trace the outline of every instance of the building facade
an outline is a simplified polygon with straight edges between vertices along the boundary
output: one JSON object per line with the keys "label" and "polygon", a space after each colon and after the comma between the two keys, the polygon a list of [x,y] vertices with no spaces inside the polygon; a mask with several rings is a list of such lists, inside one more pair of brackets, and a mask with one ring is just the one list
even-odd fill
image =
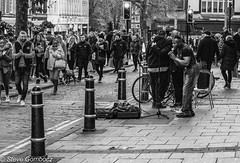
{"label": "building facade", "polygon": [[[179,30],[182,34],[186,34],[186,7],[187,5],[188,9],[193,9],[194,13],[193,16],[194,22],[193,24],[189,24],[189,28],[190,28],[189,34],[194,35],[200,35],[203,30],[208,30],[214,33],[218,33],[223,32],[223,28],[226,26],[229,31],[229,28],[231,32],[236,32],[240,26],[240,3],[236,0],[180,0],[178,10],[174,13],[168,13],[169,21],[167,22],[153,23],[152,25],[152,29],[156,29],[159,27],[165,27]],[[229,16],[228,12],[227,14],[225,12],[225,7],[227,11],[229,11],[229,7],[232,5],[232,16]],[[227,16],[225,17],[226,14]]]}
{"label": "building facade", "polygon": [[78,32],[80,34],[84,33],[88,33],[89,25],[89,0],[49,0],[48,3],[48,9],[47,20],[51,22],[55,25],[54,31],[63,31],[67,32],[72,31]]}

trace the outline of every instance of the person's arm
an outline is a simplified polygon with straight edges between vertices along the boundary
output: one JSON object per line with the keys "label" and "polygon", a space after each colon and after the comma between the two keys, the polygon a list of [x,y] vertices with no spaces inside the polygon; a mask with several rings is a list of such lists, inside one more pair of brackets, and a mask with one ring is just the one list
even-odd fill
{"label": "person's arm", "polygon": [[26,58],[34,58],[35,53],[34,50],[34,45],[32,43],[31,46],[30,53],[23,53],[23,56]]}
{"label": "person's arm", "polygon": [[13,58],[12,60],[12,49],[8,49],[7,51],[1,53],[4,53],[2,54],[2,58],[8,62],[12,62]]}
{"label": "person's arm", "polygon": [[12,53],[13,60],[14,59],[16,59],[22,56],[22,53],[21,52],[17,53],[16,54],[15,44],[13,44],[12,50],[13,48]]}
{"label": "person's arm", "polygon": [[203,48],[203,44],[202,40],[200,40],[197,51],[196,59],[199,63],[200,61],[200,60],[202,53]]}

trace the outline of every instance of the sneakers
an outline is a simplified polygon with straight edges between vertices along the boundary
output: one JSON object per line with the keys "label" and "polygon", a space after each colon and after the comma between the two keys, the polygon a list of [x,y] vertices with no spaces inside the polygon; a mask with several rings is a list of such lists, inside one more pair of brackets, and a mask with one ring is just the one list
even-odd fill
{"label": "sneakers", "polygon": [[5,102],[10,102],[10,97],[8,96],[5,97]]}
{"label": "sneakers", "polygon": [[192,111],[186,111],[188,112],[183,112],[176,115],[176,117],[181,118],[185,118],[194,117],[195,115],[196,114]]}
{"label": "sneakers", "polygon": [[20,103],[21,99],[21,95],[18,95],[17,102],[18,103]]}
{"label": "sneakers", "polygon": [[26,101],[22,100],[20,102],[20,107],[24,107],[25,106],[25,102]]}

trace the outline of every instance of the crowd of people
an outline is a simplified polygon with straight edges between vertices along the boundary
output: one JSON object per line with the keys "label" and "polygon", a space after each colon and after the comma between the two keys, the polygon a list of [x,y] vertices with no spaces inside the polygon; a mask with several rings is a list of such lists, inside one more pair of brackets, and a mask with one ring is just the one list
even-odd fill
{"label": "crowd of people", "polygon": [[193,91],[198,80],[200,69],[204,69],[211,71],[212,64],[216,62],[221,64],[220,69],[225,82],[224,89],[231,89],[232,71],[237,68],[240,55],[240,27],[238,32],[232,35],[227,31],[224,31],[221,35],[220,33],[214,34],[209,31],[204,31],[197,46],[196,53],[194,53],[194,48],[190,45],[185,44],[184,38],[180,36],[180,32],[173,30],[170,35],[167,35],[165,31],[159,31],[157,35],[153,35],[150,42],[147,47],[146,58],[151,81],[152,96],[153,100],[152,107],[159,109],[167,107],[163,103],[164,97],[171,79],[174,88],[175,102],[171,107],[176,109],[177,114],[176,116],[180,118],[191,117],[195,116],[192,106]]}
{"label": "crowd of people", "polygon": [[[97,82],[102,83],[103,73],[103,67],[111,61],[116,73],[125,63],[126,65],[131,51],[134,61],[135,67],[133,71],[137,71],[138,56],[141,50],[141,43],[138,35],[130,36],[126,34],[126,30],[120,31],[114,31],[107,34],[107,35],[103,32],[90,32],[89,35],[83,35],[78,36],[72,32],[67,37],[59,33],[52,34],[49,30],[46,34],[42,32],[36,33],[33,38],[29,38],[28,34],[24,31],[19,32],[19,34],[17,38],[11,33],[0,37],[0,96],[1,98],[1,91],[5,89],[5,102],[10,102],[9,91],[10,83],[15,83],[18,94],[17,102],[21,106],[25,106],[25,101],[28,90],[29,81],[34,80],[38,85],[42,79],[44,83],[50,79],[54,87],[53,90],[52,95],[56,95],[57,93],[59,81],[61,81],[60,72],[64,75],[67,71],[71,71],[73,76],[79,83],[82,79],[82,72],[84,68],[84,78],[88,77],[89,64],[93,67],[93,71],[96,71],[99,77]],[[75,77],[74,70],[78,67],[78,75]],[[133,41],[129,41],[132,39],[133,37]],[[0,104],[2,102],[0,98]]]}
{"label": "crowd of people", "polygon": [[[98,82],[102,84],[103,72],[103,67],[108,64],[114,66],[114,73],[117,73],[119,69],[123,67],[124,64],[128,64],[128,60],[131,56],[133,60],[134,66],[133,72],[138,71],[138,65],[140,60],[142,60],[142,41],[138,34],[132,35],[122,31],[112,31],[106,35],[104,32],[90,32],[88,36],[84,35],[77,36],[72,32],[67,38],[59,33],[51,34],[50,30],[46,33],[36,33],[33,38],[29,38],[25,31],[20,32],[18,38],[14,39],[13,34],[9,34],[5,36],[0,36],[0,80],[1,90],[5,90],[5,102],[10,102],[9,91],[9,86],[10,82],[14,82],[19,95],[17,101],[21,106],[25,106],[25,101],[28,89],[28,83],[32,76],[36,76],[36,84],[40,83],[42,79],[45,83],[50,79],[54,86],[52,95],[57,95],[60,73],[64,74],[68,70],[73,72],[78,67],[77,81],[81,83],[83,68],[84,70],[84,78],[88,77],[88,68],[90,63],[99,76]],[[231,89],[232,72],[237,65],[240,54],[240,28],[237,33],[232,35],[228,32],[213,34],[209,31],[204,31],[198,43],[196,51],[191,46],[184,43],[185,42],[178,31],[174,30],[167,36],[166,31],[160,30],[157,34],[153,34],[146,48],[146,59],[148,66],[148,71],[151,79],[151,83],[153,102],[152,107],[157,109],[166,107],[162,102],[168,87],[170,79],[171,79],[175,92],[175,102],[172,108],[182,108],[176,117],[191,117],[195,115],[192,106],[192,96],[193,90],[197,82],[198,77],[201,67],[211,71],[212,62],[221,62],[221,72],[225,82],[224,88]]]}

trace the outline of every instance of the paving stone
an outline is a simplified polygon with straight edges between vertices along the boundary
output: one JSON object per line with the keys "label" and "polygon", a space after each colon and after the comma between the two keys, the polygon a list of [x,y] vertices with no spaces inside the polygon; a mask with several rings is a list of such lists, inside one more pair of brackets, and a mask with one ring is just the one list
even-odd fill
{"label": "paving stone", "polygon": [[193,158],[185,158],[182,163],[216,163],[217,161],[217,159],[215,158],[204,158],[206,159],[196,158],[197,159]]}
{"label": "paving stone", "polygon": [[48,157],[49,158],[58,157],[67,158],[65,159],[70,159],[77,155],[79,153],[47,153]]}
{"label": "paving stone", "polygon": [[123,158],[127,158],[136,159],[139,155],[141,153],[112,153],[108,154],[108,155],[103,158],[105,159],[107,159],[112,158],[110,159],[114,158],[116,159]]}
{"label": "paving stone", "polygon": [[197,159],[198,157],[198,159],[202,158],[203,154],[204,153],[173,153],[170,157],[171,159],[176,158],[182,158],[183,159],[188,158]]}
{"label": "paving stone", "polygon": [[240,158],[218,158],[217,163],[239,163],[240,162]]}
{"label": "paving stone", "polygon": [[235,152],[210,152],[208,153],[204,153],[202,158],[205,158],[203,159],[208,158],[234,158],[235,156]]}
{"label": "paving stone", "polygon": [[141,153],[137,158],[141,159],[144,158],[144,159],[147,158],[153,159],[154,158],[158,159],[165,158],[166,159],[170,157],[171,153]]}
{"label": "paving stone", "polygon": [[63,159],[57,162],[58,163],[81,163],[84,159],[79,158],[77,159]]}
{"label": "paving stone", "polygon": [[114,163],[148,163],[150,160],[151,159],[119,159]]}

